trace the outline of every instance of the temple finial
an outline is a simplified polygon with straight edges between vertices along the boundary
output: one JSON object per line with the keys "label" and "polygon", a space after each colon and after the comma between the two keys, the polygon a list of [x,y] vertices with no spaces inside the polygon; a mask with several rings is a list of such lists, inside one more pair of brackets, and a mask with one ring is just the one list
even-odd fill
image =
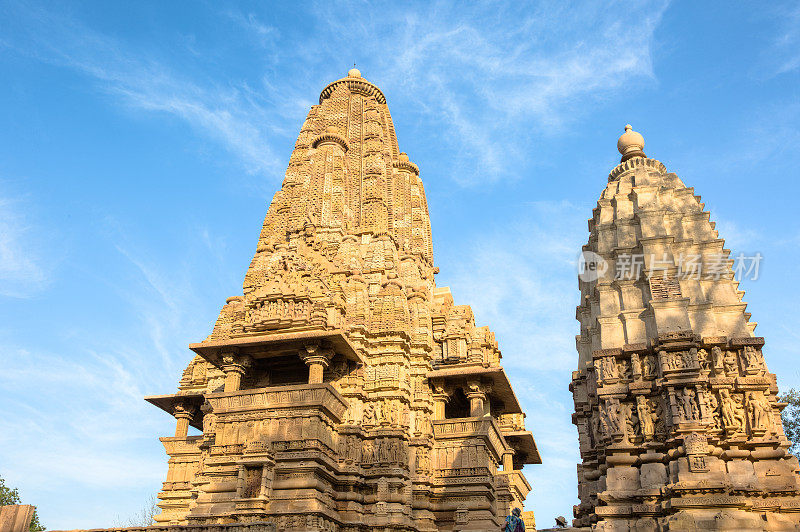
{"label": "temple finial", "polygon": [[625,127],[625,133],[619,137],[617,144],[618,151],[622,154],[621,162],[624,162],[634,157],[647,157],[643,151],[644,143],[643,135],[633,130],[632,125],[628,124]]}

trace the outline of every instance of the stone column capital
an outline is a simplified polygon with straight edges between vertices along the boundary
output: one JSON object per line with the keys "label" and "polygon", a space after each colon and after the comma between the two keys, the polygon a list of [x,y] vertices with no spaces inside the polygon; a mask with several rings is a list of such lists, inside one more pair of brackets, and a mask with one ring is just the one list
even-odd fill
{"label": "stone column capital", "polygon": [[178,404],[173,407],[173,414],[177,421],[175,435],[176,438],[186,438],[188,432],[188,428],[191,420],[194,416],[196,412],[196,408],[182,404]]}
{"label": "stone column capital", "polygon": [[225,373],[232,372],[244,374],[248,368],[252,366],[254,360],[248,355],[240,355],[236,350],[222,354],[221,361],[221,368]]}
{"label": "stone column capital", "polygon": [[314,364],[320,365],[326,368],[328,367],[332,358],[334,357],[335,353],[333,349],[319,344],[306,344],[300,353],[300,357],[304,362],[305,364],[310,366]]}
{"label": "stone column capital", "polygon": [[195,408],[187,406],[180,404],[173,407],[173,416],[178,419],[184,419],[191,420],[194,416],[196,412]]}
{"label": "stone column capital", "polygon": [[310,343],[305,345],[299,354],[304,363],[309,367],[309,384],[319,384],[323,383],[324,370],[329,366],[331,360],[335,354],[334,350],[326,345],[318,343]]}
{"label": "stone column capital", "polygon": [[465,390],[465,395],[469,398],[473,397],[478,398],[485,398],[486,394],[490,393],[492,389],[491,383],[482,382],[477,379],[467,380],[467,386]]}
{"label": "stone column capital", "polygon": [[430,381],[432,389],[432,394],[435,400],[449,401],[452,391],[451,387],[447,385],[443,379],[434,379]]}

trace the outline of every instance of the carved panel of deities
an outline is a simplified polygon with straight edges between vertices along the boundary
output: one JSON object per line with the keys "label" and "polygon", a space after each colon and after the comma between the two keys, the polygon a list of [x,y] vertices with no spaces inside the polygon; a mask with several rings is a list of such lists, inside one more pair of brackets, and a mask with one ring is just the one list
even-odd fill
{"label": "carved panel of deities", "polygon": [[478,438],[485,442],[494,461],[499,461],[508,446],[493,418],[489,417],[481,418],[458,418],[434,421],[434,431],[438,446],[442,442],[455,439],[461,440]]}
{"label": "carved panel of deities", "polygon": [[237,412],[252,412],[269,410],[292,409],[320,409],[328,415],[332,417],[334,422],[340,422],[347,407],[347,402],[329,383],[317,384],[282,386],[241,390],[234,392],[225,392],[207,395],[207,399],[211,406],[214,413],[218,415]]}

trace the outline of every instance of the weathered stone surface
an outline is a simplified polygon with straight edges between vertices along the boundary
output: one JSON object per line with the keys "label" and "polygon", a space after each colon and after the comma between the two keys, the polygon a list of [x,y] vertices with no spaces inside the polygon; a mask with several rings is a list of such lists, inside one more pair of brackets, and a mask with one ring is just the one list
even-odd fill
{"label": "weathered stone surface", "polygon": [[28,532],[29,526],[36,508],[30,505],[5,505],[0,507],[0,532]]}
{"label": "weathered stone surface", "polygon": [[[176,436],[161,438],[169,458],[169,471],[159,496],[160,524],[201,526],[262,520],[273,524],[278,531],[445,530],[497,530],[512,506],[520,506],[531,488],[519,469],[525,463],[540,463],[538,450],[502,367],[495,335],[486,327],[477,327],[469,306],[455,305],[449,289],[435,285],[429,214],[419,170],[399,148],[383,92],[353,69],[348,76],[327,86],[303,123],[282,185],[269,207],[240,295],[228,298],[208,339],[190,346],[197,354],[181,377],[177,394],[149,397],[149,401],[177,417]],[[190,424],[203,432],[201,436],[186,436]]]}
{"label": "weathered stone surface", "polygon": [[271,522],[252,522],[250,523],[242,523],[207,525],[164,525],[142,526],[122,527],[101,529],[77,530],[52,530],[47,532],[276,532],[276,525]]}
{"label": "weathered stone surface", "polygon": [[581,304],[576,308],[581,332],[576,338],[579,362],[572,384],[582,463],[578,467],[580,504],[574,508],[574,525],[600,530],[800,530],[800,486],[797,459],[786,452],[789,445],[781,424],[775,376],[768,372],[761,350],[764,340],[753,335],[754,327],[733,275],[729,254],[698,197],[661,163],[644,155],[644,139],[628,127],[617,145],[624,158],[612,172],[589,222],[590,237],[583,251],[608,268],[597,267],[598,276],[580,275]]}

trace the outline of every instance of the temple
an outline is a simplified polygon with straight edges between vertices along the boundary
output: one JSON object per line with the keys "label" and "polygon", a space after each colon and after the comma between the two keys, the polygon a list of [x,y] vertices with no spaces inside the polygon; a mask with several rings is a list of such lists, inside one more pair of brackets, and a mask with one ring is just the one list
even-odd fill
{"label": "temple", "polygon": [[[196,354],[182,375],[177,393],[145,398],[177,419],[175,436],[160,438],[170,459],[167,477],[158,496],[161,512],[155,520],[162,525],[208,525],[267,521],[278,530],[351,532],[371,530],[400,531],[498,530],[512,507],[520,507],[531,488],[521,471],[522,465],[541,463],[537,448],[503,367],[497,341],[488,327],[477,327],[470,306],[456,305],[448,287],[436,287],[429,213],[419,169],[399,147],[384,94],[354,67],[347,76],[326,86],[301,127],[282,186],[271,202],[240,294],[227,299],[209,337],[189,347]],[[189,436],[190,425],[202,433]]]}
{"label": "temple", "polygon": [[733,270],[734,263],[699,197],[660,162],[645,156],[643,137],[628,126],[618,143],[622,162],[612,170],[589,223],[590,236],[583,253],[585,267],[579,278],[581,299],[576,311],[581,333],[577,336],[578,364],[570,387],[573,392],[582,463],[578,465],[580,504],[574,508],[574,526],[606,531],[719,530],[795,530],[800,528],[800,488],[797,459],[787,452],[789,445],[782,428],[775,375],[769,373],[762,352],[764,339],[756,336]]}

